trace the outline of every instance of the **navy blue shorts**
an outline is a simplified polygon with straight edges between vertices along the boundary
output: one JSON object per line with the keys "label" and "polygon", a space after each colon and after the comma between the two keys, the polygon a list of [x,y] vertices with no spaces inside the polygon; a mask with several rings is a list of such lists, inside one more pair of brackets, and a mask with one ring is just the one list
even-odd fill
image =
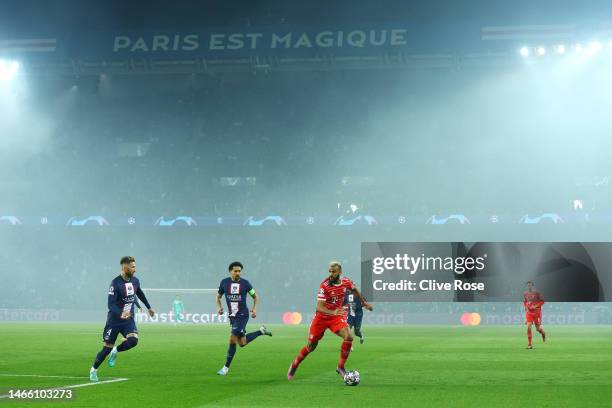
{"label": "navy blue shorts", "polygon": [[362,310],[361,312],[357,312],[356,311],[355,316],[353,316],[349,314],[347,319],[347,323],[350,325],[348,326],[360,328],[362,323],[363,314]]}
{"label": "navy blue shorts", "polygon": [[134,318],[129,319],[119,323],[111,320],[107,320],[103,333],[103,341],[107,343],[114,344],[119,334],[121,334],[126,338],[129,333],[138,333]]}
{"label": "navy blue shorts", "polygon": [[246,326],[249,319],[248,315],[242,316],[229,317],[231,326],[231,333],[239,338],[245,336],[246,332]]}

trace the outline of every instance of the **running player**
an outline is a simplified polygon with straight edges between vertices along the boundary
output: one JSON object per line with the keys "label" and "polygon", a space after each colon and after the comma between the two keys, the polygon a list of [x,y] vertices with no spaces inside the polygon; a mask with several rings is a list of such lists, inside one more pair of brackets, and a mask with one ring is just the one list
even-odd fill
{"label": "running player", "polygon": [[353,329],[355,336],[359,337],[361,345],[365,342],[365,337],[361,331],[361,328],[363,316],[363,306],[361,301],[354,293],[347,291],[345,300],[348,310],[347,322],[349,326],[349,328]]}
{"label": "running player", "polygon": [[218,293],[216,297],[216,303],[219,315],[225,313],[221,304],[221,296],[225,295],[228,308],[231,330],[229,341],[229,345],[225,365],[216,373],[224,376],[228,373],[230,365],[236,352],[236,343],[242,348],[261,335],[272,336],[272,332],[262,325],[259,330],[246,334],[246,326],[249,319],[249,312],[246,301],[248,293],[253,299],[253,306],[251,310],[251,317],[256,319],[256,309],[259,299],[252,286],[247,280],[240,277],[244,265],[239,262],[232,262],[228,268],[231,277],[222,280],[219,286]]}
{"label": "running player", "polygon": [[290,366],[287,375],[288,380],[293,380],[297,368],[307,355],[315,350],[319,341],[323,337],[326,330],[328,329],[343,339],[341,347],[340,357],[336,371],[343,379],[346,373],[345,363],[349,356],[353,339],[344,314],[343,302],[347,291],[353,293],[362,303],[363,307],[370,311],[374,308],[366,301],[350,279],[341,276],[342,268],[340,262],[332,261],[329,265],[329,277],[322,282],[319,289],[315,316],[310,327],[307,345],[302,348]]}
{"label": "running player", "polygon": [[[155,314],[143,292],[139,281],[134,275],[136,271],[135,259],[129,255],[120,259],[121,273],[111,283],[108,294],[108,312],[107,321],[102,335],[104,344],[102,350],[98,353],[90,370],[90,381],[98,382],[97,370],[104,360],[110,354],[108,363],[111,368],[115,365],[118,352],[126,351],[138,345],[138,333],[133,315],[136,296],[142,301],[148,310],[148,313],[152,318]],[[118,347],[113,346],[120,333],[126,338]]]}
{"label": "running player", "polygon": [[532,332],[531,327],[535,322],[536,329],[541,335],[544,342],[546,341],[546,332],[541,328],[542,314],[542,307],[545,303],[542,294],[534,289],[534,283],[528,280],[527,285],[528,289],[523,296],[523,303],[526,313],[526,320],[528,344],[527,349],[532,349]]}

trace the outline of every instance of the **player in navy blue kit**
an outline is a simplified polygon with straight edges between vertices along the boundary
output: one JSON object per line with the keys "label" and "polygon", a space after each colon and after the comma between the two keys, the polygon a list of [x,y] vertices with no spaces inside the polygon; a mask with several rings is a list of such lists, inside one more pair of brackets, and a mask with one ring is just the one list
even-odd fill
{"label": "player in navy blue kit", "polygon": [[231,333],[229,339],[229,344],[226,361],[225,365],[216,373],[220,375],[227,375],[231,363],[235,354],[237,344],[241,347],[245,346],[261,335],[273,336],[272,334],[266,327],[262,325],[259,330],[246,334],[246,326],[249,319],[249,311],[246,300],[248,293],[253,299],[253,306],[250,314],[252,318],[256,318],[256,309],[259,299],[251,284],[240,276],[244,266],[239,262],[232,262],[228,268],[231,277],[223,279],[220,283],[216,299],[216,303],[219,315],[223,315],[224,311],[221,302],[222,295],[225,295],[231,327]]}
{"label": "player in navy blue kit", "polygon": [[[138,333],[134,319],[134,305],[137,301],[137,296],[148,309],[148,313],[152,318],[155,314],[141,288],[139,280],[134,276],[136,269],[135,259],[129,255],[120,259],[121,273],[111,283],[108,294],[108,312],[107,321],[103,333],[103,339],[104,345],[102,349],[97,355],[90,371],[90,381],[98,382],[97,369],[110,353],[108,364],[111,368],[116,364],[117,353],[129,350],[138,344]],[[113,346],[120,333],[126,338],[118,347]]]}
{"label": "player in navy blue kit", "polygon": [[361,300],[351,292],[347,292],[345,300],[348,309],[347,318],[347,322],[350,328],[354,330],[354,335],[360,338],[360,344],[364,344],[365,338],[361,331],[361,328],[363,316],[363,306]]}

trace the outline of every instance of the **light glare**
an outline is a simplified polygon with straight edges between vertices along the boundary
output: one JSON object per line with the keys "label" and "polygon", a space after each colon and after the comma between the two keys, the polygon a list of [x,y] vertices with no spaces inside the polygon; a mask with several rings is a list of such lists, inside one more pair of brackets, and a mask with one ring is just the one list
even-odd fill
{"label": "light glare", "polygon": [[598,41],[594,41],[590,43],[587,48],[587,51],[589,55],[592,55],[600,51],[602,47],[602,44]]}
{"label": "light glare", "polygon": [[13,79],[16,75],[20,68],[19,62],[14,60],[4,60],[0,59],[0,80],[5,81],[9,81]]}

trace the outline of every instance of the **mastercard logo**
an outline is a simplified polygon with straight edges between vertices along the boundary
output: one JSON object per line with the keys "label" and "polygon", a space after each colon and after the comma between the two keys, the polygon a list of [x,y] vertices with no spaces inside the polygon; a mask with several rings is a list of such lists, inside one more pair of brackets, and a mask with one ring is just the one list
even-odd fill
{"label": "mastercard logo", "polygon": [[480,324],[481,322],[481,315],[478,313],[463,313],[460,318],[462,325],[467,326],[476,326]]}
{"label": "mastercard logo", "polygon": [[283,323],[287,325],[297,325],[301,323],[303,319],[301,313],[297,312],[285,312],[282,317]]}

